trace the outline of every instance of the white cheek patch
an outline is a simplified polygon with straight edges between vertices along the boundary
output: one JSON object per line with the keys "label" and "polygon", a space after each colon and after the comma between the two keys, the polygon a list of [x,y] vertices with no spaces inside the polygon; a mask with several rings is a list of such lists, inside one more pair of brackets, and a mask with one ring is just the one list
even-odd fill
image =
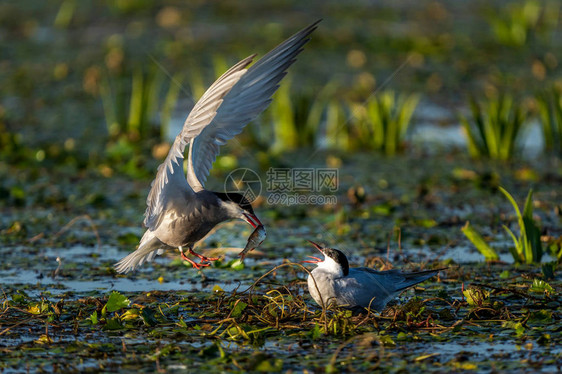
{"label": "white cheek patch", "polygon": [[331,258],[329,256],[325,256],[325,260],[322,262],[318,263],[318,267],[323,269],[331,273],[337,274],[339,275],[343,274],[343,270],[342,267]]}

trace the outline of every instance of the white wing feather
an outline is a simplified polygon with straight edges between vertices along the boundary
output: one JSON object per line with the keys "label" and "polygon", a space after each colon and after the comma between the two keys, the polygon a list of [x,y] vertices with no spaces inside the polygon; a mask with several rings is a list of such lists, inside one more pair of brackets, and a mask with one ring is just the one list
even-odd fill
{"label": "white wing feather", "polygon": [[185,122],[181,132],[176,138],[165,160],[159,167],[155,178],[151,185],[151,189],[147,198],[147,206],[144,223],[146,227],[153,229],[157,226],[164,207],[176,200],[185,202],[185,195],[194,193],[193,189],[187,182],[183,169],[184,152],[186,145],[199,135],[202,130],[213,120],[225,96],[247,71],[246,66],[251,63],[255,54],[239,62],[222,75],[203,95],[191,111]]}
{"label": "white wing feather", "polygon": [[295,61],[295,57],[301,52],[304,44],[308,41],[307,37],[316,29],[318,21],[289,38],[267,54],[252,66],[248,70],[224,97],[222,104],[218,109],[214,118],[192,141],[189,151],[187,181],[195,191],[202,189],[207,179],[210,170],[219,152],[220,146],[224,145],[228,140],[240,133],[247,124],[265,110],[271,101],[271,97],[277,89],[289,66]]}

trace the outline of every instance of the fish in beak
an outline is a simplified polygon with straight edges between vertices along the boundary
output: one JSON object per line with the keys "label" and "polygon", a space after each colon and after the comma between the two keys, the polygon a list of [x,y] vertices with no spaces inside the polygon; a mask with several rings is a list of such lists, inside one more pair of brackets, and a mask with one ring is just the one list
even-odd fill
{"label": "fish in beak", "polygon": [[249,213],[243,213],[244,219],[245,221],[251,225],[254,229],[258,227],[259,226],[263,226],[261,222],[257,217],[256,215]]}

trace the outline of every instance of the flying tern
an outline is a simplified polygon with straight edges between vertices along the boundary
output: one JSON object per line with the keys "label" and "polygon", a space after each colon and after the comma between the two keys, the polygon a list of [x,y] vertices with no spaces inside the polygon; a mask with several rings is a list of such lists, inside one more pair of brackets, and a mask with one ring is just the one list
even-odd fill
{"label": "flying tern", "polygon": [[[316,29],[317,21],[286,40],[248,68],[256,55],[249,56],[233,66],[214,82],[195,105],[189,114],[180,133],[176,138],[164,162],[160,165],[148,195],[144,221],[145,231],[136,250],[115,264],[116,271],[120,273],[129,272],[167,250],[179,249],[182,258],[198,269],[218,259],[204,256],[195,252],[192,247],[202,239],[218,224],[226,220],[242,219],[255,228],[262,225],[248,200],[242,194],[214,192],[205,189],[205,183],[221,146],[243,130],[246,125],[266,109],[286,72],[309,39],[309,35]],[[188,143],[187,176],[184,172],[184,152]],[[201,259],[198,263],[186,256],[186,252]]]}

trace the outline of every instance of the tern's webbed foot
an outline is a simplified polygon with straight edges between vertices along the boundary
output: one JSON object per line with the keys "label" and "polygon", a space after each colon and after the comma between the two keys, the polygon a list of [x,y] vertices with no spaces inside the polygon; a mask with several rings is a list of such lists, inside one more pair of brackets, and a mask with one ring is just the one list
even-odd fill
{"label": "tern's webbed foot", "polygon": [[182,259],[189,262],[195,269],[200,270],[201,268],[211,266],[210,261],[215,261],[219,259],[220,258],[212,258],[201,255],[195,252],[191,249],[189,249],[189,253],[198,257],[201,261],[197,263],[188,257],[183,253],[183,251],[180,252],[181,256]]}
{"label": "tern's webbed foot", "polygon": [[215,261],[219,259],[218,257],[207,257],[198,253],[197,253],[190,248],[189,251],[189,253],[201,259],[201,262],[206,262]]}

